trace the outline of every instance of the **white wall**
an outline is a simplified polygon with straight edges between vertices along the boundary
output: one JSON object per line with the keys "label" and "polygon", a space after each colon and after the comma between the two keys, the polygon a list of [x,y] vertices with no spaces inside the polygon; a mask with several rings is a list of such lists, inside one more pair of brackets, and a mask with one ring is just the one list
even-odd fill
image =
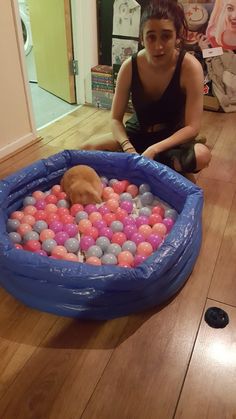
{"label": "white wall", "polygon": [[76,79],[77,101],[79,103],[92,103],[91,76],[91,67],[92,67],[98,64],[98,51],[97,28],[97,13],[96,0],[72,0],[72,20],[73,32],[74,58],[78,61],[79,71],[79,75]]}
{"label": "white wall", "polygon": [[29,93],[25,86],[25,70],[21,62],[17,35],[20,22],[19,17],[15,15],[14,10],[17,6],[16,0],[0,0],[0,54],[1,58],[0,73],[0,102],[1,106],[0,119],[0,159],[6,156],[29,143],[36,138],[36,132],[30,108],[30,100]]}
{"label": "white wall", "polygon": [[[26,67],[21,25],[17,0],[0,0],[0,55],[1,59],[0,72],[0,143],[0,160],[17,151],[22,147],[27,145],[37,138],[37,132],[35,126]],[[83,103],[87,102],[91,104],[91,67],[98,63],[97,34],[97,23],[96,0],[72,0],[72,6],[73,28],[75,59],[78,59],[79,65],[79,75],[76,79],[77,95],[77,103]]]}

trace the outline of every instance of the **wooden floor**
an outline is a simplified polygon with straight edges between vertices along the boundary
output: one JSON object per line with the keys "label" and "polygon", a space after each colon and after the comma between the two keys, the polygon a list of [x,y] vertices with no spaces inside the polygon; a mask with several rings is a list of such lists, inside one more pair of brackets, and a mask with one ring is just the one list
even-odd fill
{"label": "wooden floor", "polygon": [[[179,294],[160,311],[154,310],[105,322],[81,321],[59,317],[27,308],[0,288],[0,419],[159,419],[180,418],[213,419],[236,418],[236,114],[204,112],[202,133],[206,134],[213,156],[210,166],[197,176],[197,184],[204,189],[205,201],[203,215],[203,240],[200,255],[191,276]],[[0,165],[0,179],[36,160],[46,157],[64,149],[78,148],[82,142],[93,134],[108,131],[109,112],[89,107],[83,107],[41,131],[42,140],[5,161]],[[230,324],[224,329],[212,329],[204,322],[204,313],[211,305],[223,308],[229,314]]]}

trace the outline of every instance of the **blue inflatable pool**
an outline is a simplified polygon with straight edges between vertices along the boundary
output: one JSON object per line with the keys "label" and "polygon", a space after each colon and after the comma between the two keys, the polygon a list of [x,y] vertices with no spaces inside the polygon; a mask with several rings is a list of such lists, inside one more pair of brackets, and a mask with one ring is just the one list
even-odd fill
{"label": "blue inflatable pool", "polygon": [[[123,153],[93,152],[67,150],[45,159],[41,160],[0,181],[0,284],[10,293],[26,305],[40,310],[64,316],[101,320],[115,318],[144,310],[167,302],[185,283],[192,271],[200,250],[201,242],[203,193],[201,189],[164,165],[135,155]],[[77,164],[91,165],[100,175],[110,178],[127,179],[136,184],[149,183],[153,193],[178,211],[179,215],[173,228],[161,247],[137,268],[131,269],[114,266],[94,266],[84,263],[70,262],[48,258],[28,251],[15,249],[6,230],[6,223],[10,213],[22,207],[23,199],[36,190],[47,190],[59,182],[65,170]]]}

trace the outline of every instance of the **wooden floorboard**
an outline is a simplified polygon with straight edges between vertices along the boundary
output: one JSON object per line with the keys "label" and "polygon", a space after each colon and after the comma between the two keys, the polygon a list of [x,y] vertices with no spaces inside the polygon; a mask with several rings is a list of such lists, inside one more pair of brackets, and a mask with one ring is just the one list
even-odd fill
{"label": "wooden floorboard", "polygon": [[[172,418],[174,413],[189,361],[204,307],[207,293],[210,285],[222,238],[229,214],[222,212],[222,204],[231,205],[234,193],[234,189],[231,184],[227,185],[214,181],[205,180],[201,183],[205,193],[205,201],[203,221],[203,243],[199,257],[193,272],[185,286],[173,302],[156,314],[152,314],[132,337],[127,339],[116,349],[108,366],[82,418],[87,419],[103,418],[107,419],[111,417],[117,419],[121,417],[126,419],[157,418]],[[212,256],[209,259],[209,248]],[[114,403],[116,407],[114,412]]]}
{"label": "wooden floorboard", "polygon": [[[216,419],[231,418],[235,418],[236,406],[236,400],[235,396],[236,392],[236,325],[236,308],[221,303],[216,306],[228,312],[230,321],[227,327],[223,329],[214,329],[208,326],[203,318],[202,320],[198,336],[195,345],[189,369],[181,395],[175,419],[199,419],[212,418]],[[207,299],[206,309],[214,305],[214,301]]]}
{"label": "wooden floorboard", "polygon": [[235,195],[229,215],[224,235],[216,265],[210,290],[209,291],[209,298],[219,301],[223,303],[231,305],[236,307],[236,259],[236,195]]}
{"label": "wooden floorboard", "polygon": [[[0,419],[149,419],[196,418],[219,419],[236,417],[235,391],[236,387],[235,327],[236,317],[235,246],[236,228],[236,191],[235,114],[204,112],[202,133],[206,135],[213,157],[209,167],[196,176],[197,184],[204,190],[203,227],[203,239],[200,253],[192,273],[182,290],[165,307],[105,322],[81,321],[56,316],[30,309],[19,302],[5,291],[0,288]],[[39,159],[44,158],[65,149],[79,149],[80,145],[93,134],[109,132],[110,112],[84,106],[40,131],[42,140],[1,163],[0,172],[1,179]],[[204,314],[207,306],[216,306],[224,308],[230,316],[230,324],[224,329],[212,329],[204,322]]]}

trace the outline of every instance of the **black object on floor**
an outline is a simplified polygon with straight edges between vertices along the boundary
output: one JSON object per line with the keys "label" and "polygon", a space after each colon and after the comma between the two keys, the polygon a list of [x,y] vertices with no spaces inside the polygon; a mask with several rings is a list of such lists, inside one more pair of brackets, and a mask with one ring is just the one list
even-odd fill
{"label": "black object on floor", "polygon": [[209,307],[205,313],[205,314],[204,318],[206,322],[210,327],[217,328],[222,328],[226,327],[229,322],[229,318],[227,313],[223,310],[217,307]]}

